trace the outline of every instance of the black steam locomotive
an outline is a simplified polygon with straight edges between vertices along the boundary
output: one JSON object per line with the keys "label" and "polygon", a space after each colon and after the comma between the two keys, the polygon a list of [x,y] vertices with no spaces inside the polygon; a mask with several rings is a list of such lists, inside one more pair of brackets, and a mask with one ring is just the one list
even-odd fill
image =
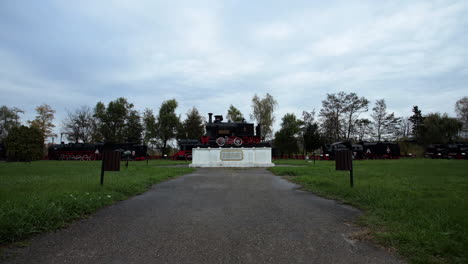
{"label": "black steam locomotive", "polygon": [[[57,144],[49,146],[48,151],[48,160],[78,160],[82,161],[95,160],[99,160],[103,157],[101,155],[103,151],[104,143],[86,144],[88,143],[71,143],[67,144]],[[147,152],[147,146],[133,143],[123,143],[119,144],[114,144],[112,148],[118,151],[123,152],[129,151],[132,154],[128,157],[133,160],[144,160],[146,156]]]}
{"label": "black steam locomotive", "polygon": [[446,144],[448,145],[440,144],[430,144],[432,145],[428,145],[424,154],[425,159],[426,158],[439,159],[468,159],[468,144]]}
{"label": "black steam locomotive", "polygon": [[219,148],[240,147],[270,147],[270,144],[261,140],[261,127],[259,123],[255,128],[254,123],[247,123],[246,121],[236,122],[223,122],[223,115],[215,115],[213,121],[213,114],[209,113],[209,119],[205,126],[206,134],[199,139],[180,140],[178,141],[180,149],[173,157],[173,159],[191,159],[192,155],[192,149],[198,147],[202,148],[213,147]]}
{"label": "black steam locomotive", "polygon": [[323,159],[330,160],[334,160],[335,152],[342,150],[352,150],[354,159],[398,159],[400,156],[400,148],[397,142],[361,142],[357,144],[352,144],[349,142],[337,142],[332,144],[327,144],[322,147],[323,153]]}

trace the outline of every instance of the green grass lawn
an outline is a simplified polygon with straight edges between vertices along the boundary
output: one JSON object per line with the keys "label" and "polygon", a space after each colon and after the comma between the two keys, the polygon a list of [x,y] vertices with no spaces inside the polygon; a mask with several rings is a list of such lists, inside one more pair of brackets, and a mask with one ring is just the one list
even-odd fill
{"label": "green grass lawn", "polygon": [[90,162],[70,161],[37,161],[29,163],[0,163],[0,245],[23,240],[35,234],[56,229],[65,226],[73,220],[81,218],[95,211],[99,208],[109,205],[115,202],[146,191],[151,185],[192,171],[190,168],[170,168],[161,166],[180,164],[188,164],[184,161],[176,162],[168,160],[151,160],[147,166],[146,161],[130,162],[127,169],[122,161],[120,172],[106,172],[103,186],[99,185],[101,161]]}
{"label": "green grass lawn", "polygon": [[294,161],[277,160],[276,164],[305,165],[304,167],[276,167],[269,169],[276,174],[287,176],[294,182],[300,184],[306,189],[323,196],[343,201],[364,209],[365,213],[357,222],[363,225],[368,226],[374,239],[389,247],[397,249],[399,253],[406,257],[413,263],[468,263],[468,161],[462,160],[404,159],[400,160],[378,160],[354,161],[354,188],[349,188],[349,172],[341,171],[335,171],[335,163],[331,161],[317,161],[316,166],[312,163],[298,160]]}

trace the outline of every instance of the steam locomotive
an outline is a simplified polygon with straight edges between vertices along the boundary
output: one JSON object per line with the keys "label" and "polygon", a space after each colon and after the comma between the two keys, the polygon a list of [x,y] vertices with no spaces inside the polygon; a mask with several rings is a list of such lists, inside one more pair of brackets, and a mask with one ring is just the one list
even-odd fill
{"label": "steam locomotive", "polygon": [[323,159],[334,160],[335,152],[342,150],[352,150],[354,159],[398,159],[400,156],[400,148],[397,142],[361,142],[357,144],[352,144],[349,142],[338,142],[331,144],[326,144],[322,147],[323,153]]}
{"label": "steam locomotive", "polygon": [[[57,144],[49,146],[48,151],[48,160],[79,160],[83,161],[94,160],[99,160],[103,157],[101,155],[103,151],[104,143],[89,144],[85,143],[71,143],[67,144]],[[147,146],[133,143],[124,143],[120,144],[114,144],[113,149],[123,152],[130,151],[131,154],[129,158],[133,160],[144,160],[147,154]]]}
{"label": "steam locomotive", "polygon": [[178,140],[178,142],[180,149],[173,157],[173,159],[191,159],[192,155],[192,149],[200,147],[201,148],[214,147],[218,148],[241,147],[271,147],[270,143],[264,142],[261,139],[261,127],[259,123],[255,128],[254,123],[248,123],[244,120],[240,122],[223,122],[223,115],[214,115],[214,121],[213,118],[213,114],[209,113],[208,123],[205,124],[206,134],[199,139]]}
{"label": "steam locomotive", "polygon": [[426,158],[439,159],[468,159],[468,144],[450,144],[446,145],[440,144],[430,144],[432,145],[428,145],[424,154],[425,159]]}

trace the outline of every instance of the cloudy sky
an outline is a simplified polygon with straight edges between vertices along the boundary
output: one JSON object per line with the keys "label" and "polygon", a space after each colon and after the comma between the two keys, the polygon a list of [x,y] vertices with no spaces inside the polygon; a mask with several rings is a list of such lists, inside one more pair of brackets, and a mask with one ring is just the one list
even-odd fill
{"label": "cloudy sky", "polygon": [[83,105],[94,106],[97,101],[107,102],[121,96],[128,98],[140,110],[150,108],[157,112],[162,101],[173,98],[179,102],[178,113],[183,114],[194,105],[204,114],[211,112],[224,114],[231,103],[248,116],[251,111],[250,101],[254,94],[271,93],[278,101],[276,129],[284,113],[293,112],[300,117],[302,110],[319,110],[326,94],[340,91],[354,92],[373,101],[385,97],[389,110],[400,116],[410,116],[412,105],[418,105],[424,113],[439,111],[454,115],[454,104],[460,98],[468,95],[468,1],[311,1],[160,1],[112,0],[49,1],[1,0],[0,8],[0,105],[15,106],[26,110],[23,121],[34,118],[34,107],[43,103],[51,105],[57,112],[57,127],[67,111]]}

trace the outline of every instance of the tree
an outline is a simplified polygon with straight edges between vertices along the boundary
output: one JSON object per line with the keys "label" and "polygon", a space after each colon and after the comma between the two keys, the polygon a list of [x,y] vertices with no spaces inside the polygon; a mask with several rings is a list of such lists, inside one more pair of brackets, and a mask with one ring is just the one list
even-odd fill
{"label": "tree", "polygon": [[186,118],[182,124],[181,125],[178,134],[178,138],[181,139],[197,139],[201,138],[204,134],[205,132],[204,128],[203,119],[199,112],[197,108],[193,107],[193,108],[189,110],[186,114]]}
{"label": "tree", "polygon": [[311,152],[318,148],[322,145],[322,138],[319,129],[319,125],[315,121],[315,110],[311,111],[312,112],[303,111],[302,116],[303,116],[302,120],[301,133],[301,141],[303,148],[304,154]]}
{"label": "tree", "polygon": [[130,110],[125,124],[124,137],[126,141],[126,142],[133,143],[141,143],[142,139],[143,131],[143,126],[141,122],[141,118],[137,110]]}
{"label": "tree", "polygon": [[5,143],[7,151],[7,156],[9,161],[30,161],[39,159],[42,157],[44,140],[43,133],[39,128],[33,126],[29,127],[25,126],[16,126],[11,129],[11,131],[5,139]]}
{"label": "tree", "polygon": [[364,97],[358,97],[356,93],[350,93],[345,96],[343,104],[344,105],[345,123],[346,131],[345,140],[349,140],[351,136],[354,131],[355,126],[360,114],[368,111],[368,107],[369,101]]}
{"label": "tree", "polygon": [[411,121],[412,127],[412,133],[415,139],[419,141],[423,132],[424,126],[424,118],[422,115],[421,110],[419,110],[418,106],[413,106],[413,111],[412,109],[413,115],[408,119]]}
{"label": "tree", "polygon": [[72,112],[68,112],[66,119],[62,123],[62,132],[66,134],[69,141],[77,143],[81,142],[86,143],[91,142],[93,131],[93,114],[91,110],[88,106],[83,106]]}
{"label": "tree", "polygon": [[277,106],[277,102],[268,92],[263,99],[258,97],[256,93],[252,99],[253,114],[251,114],[251,119],[256,120],[261,129],[261,139],[264,140],[272,137],[272,127],[275,120],[273,113]]}
{"label": "tree", "polygon": [[156,128],[157,130],[156,118],[154,115],[152,110],[148,108],[144,110],[143,115],[143,121],[144,133],[143,140],[144,138],[144,143],[148,145],[152,140],[156,138]]}
{"label": "tree", "polygon": [[276,147],[283,153],[289,154],[298,152],[298,134],[301,130],[302,121],[296,118],[294,114],[287,113],[282,119],[281,129],[275,133],[275,138],[274,142]]}
{"label": "tree", "polygon": [[456,137],[458,133],[462,127],[462,123],[455,118],[451,118],[446,114],[441,115],[440,113],[431,113],[424,118],[424,128],[421,134],[421,139],[422,143],[427,144],[444,144],[452,142]]}
{"label": "tree", "polygon": [[98,132],[95,136],[96,138],[101,137],[104,141],[108,142],[117,143],[121,143],[125,141],[126,137],[127,121],[134,105],[130,103],[125,98],[121,97],[113,101],[109,102],[107,107],[101,102],[97,103],[94,109],[94,116],[96,119],[96,127]]}
{"label": "tree", "polygon": [[384,99],[379,99],[381,100],[377,100],[372,112],[371,116],[373,119],[373,134],[380,143],[382,137],[386,137],[387,139],[391,137],[397,132],[397,127],[399,120],[399,118],[394,117],[394,113],[387,113],[387,107]]}
{"label": "tree", "polygon": [[16,108],[9,108],[6,106],[1,106],[0,109],[0,141],[2,141],[8,134],[11,129],[15,127],[19,126],[19,113],[23,113],[25,112],[20,109]]}
{"label": "tree", "polygon": [[455,111],[459,119],[463,124],[465,128],[468,128],[468,97],[466,96],[457,101],[455,105]]}
{"label": "tree", "polygon": [[407,117],[400,119],[399,130],[400,128],[398,135],[402,138],[409,138],[409,137],[411,133],[412,128],[412,124],[408,117]]}
{"label": "tree", "polygon": [[359,119],[356,121],[355,128],[355,132],[357,136],[357,141],[363,141],[367,135],[371,134],[372,130],[372,126],[371,128],[372,123],[369,119],[365,118],[361,119]]}
{"label": "tree", "polygon": [[345,103],[347,94],[343,92],[340,92],[336,94],[327,94],[327,98],[322,101],[322,108],[319,114],[322,120],[322,128],[323,134],[327,135],[328,139],[326,140],[330,142],[337,141],[343,137],[343,130],[342,117],[345,112],[347,107]]}
{"label": "tree", "polygon": [[180,123],[180,118],[176,115],[175,111],[178,105],[177,101],[175,99],[171,99],[163,102],[160,108],[159,113],[157,120],[157,137],[161,140],[162,144],[162,155],[166,154],[167,144],[169,140],[173,139],[176,135],[177,129]]}
{"label": "tree", "polygon": [[238,109],[232,105],[230,105],[230,109],[229,107],[226,117],[226,119],[227,119],[233,122],[241,122],[245,120],[243,114],[241,113],[239,109]]}
{"label": "tree", "polygon": [[53,123],[54,115],[56,111],[51,108],[48,104],[42,104],[44,105],[37,106],[36,109],[37,114],[36,118],[32,121],[28,121],[32,127],[38,128],[40,130],[44,140],[49,137],[54,137],[57,135],[53,133],[53,129],[55,126]]}

